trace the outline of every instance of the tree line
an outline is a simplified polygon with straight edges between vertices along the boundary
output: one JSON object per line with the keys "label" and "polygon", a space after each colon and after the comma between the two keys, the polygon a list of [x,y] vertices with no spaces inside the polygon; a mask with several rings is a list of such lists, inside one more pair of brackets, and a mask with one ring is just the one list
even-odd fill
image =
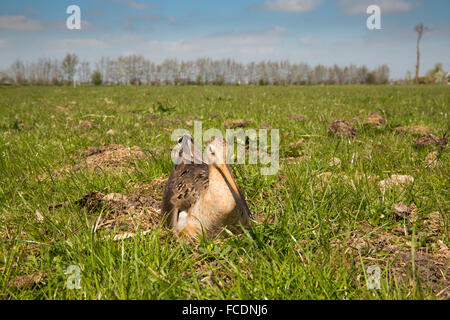
{"label": "tree line", "polygon": [[14,61],[8,69],[0,73],[0,83],[45,85],[50,84],[58,85],[72,82],[115,85],[120,84],[153,85],[186,85],[190,84],[225,85],[239,84],[262,85],[346,84],[384,84],[389,82],[389,66],[382,65],[370,71],[366,66],[357,66],[353,64],[344,67],[319,65],[313,67],[305,63],[292,63],[286,60],[276,61],[266,61],[242,63],[229,59],[216,60],[209,58],[203,58],[187,61],[179,61],[175,59],[167,59],[161,63],[157,64],[139,55],[121,56],[115,59],[104,57],[92,65],[89,61],[80,61],[76,54],[68,54],[61,61],[49,58],[42,58],[32,62]]}

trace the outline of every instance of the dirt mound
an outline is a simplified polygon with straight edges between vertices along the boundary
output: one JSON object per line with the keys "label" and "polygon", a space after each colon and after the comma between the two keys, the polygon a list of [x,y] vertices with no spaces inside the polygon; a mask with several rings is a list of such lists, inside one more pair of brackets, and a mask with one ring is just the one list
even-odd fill
{"label": "dirt mound", "polygon": [[403,203],[397,203],[399,204],[394,204],[393,211],[396,217],[403,219],[408,219],[411,221],[416,221],[417,219],[417,213],[418,209],[416,205],[414,204],[410,204],[409,206]]}
{"label": "dirt mound", "polygon": [[259,127],[261,129],[272,129],[272,127],[273,127],[271,123],[261,123]]}
{"label": "dirt mound", "polygon": [[329,130],[333,133],[339,136],[354,138],[356,135],[356,130],[348,121],[342,120],[334,120],[329,126]]}
{"label": "dirt mound", "polygon": [[[71,165],[66,165],[63,167],[53,170],[51,176],[56,177],[86,168],[91,170],[95,170],[99,173],[101,173],[103,169],[121,169],[129,167],[137,160],[144,159],[146,156],[140,147],[135,146],[131,147],[126,147],[121,145],[114,144],[110,145],[92,146],[83,152],[74,154],[78,163]],[[44,173],[37,178],[42,181],[49,177],[48,173]]]}
{"label": "dirt mound", "polygon": [[386,118],[383,116],[373,112],[370,112],[368,117],[366,120],[365,125],[373,126],[374,127],[378,127],[386,123]]}
{"label": "dirt mound", "polygon": [[[430,254],[423,250],[416,250],[414,253],[414,269],[412,265],[413,260],[411,250],[406,248],[400,248],[397,246],[393,246],[389,248],[392,252],[395,258],[394,259],[392,269],[395,279],[404,282],[408,275],[413,273],[413,269],[418,277],[419,277],[421,284],[431,288],[434,292],[439,294],[439,296],[445,297],[450,294],[450,282],[448,279],[450,276],[448,265],[448,257],[442,254]],[[415,285],[410,282],[410,285]]]}
{"label": "dirt mound", "polygon": [[[78,205],[85,207],[90,211],[94,211],[99,210],[102,208],[102,201],[103,195],[101,192],[97,192],[93,191],[95,192],[90,192],[82,196],[82,197],[75,201],[75,204]],[[70,203],[66,202],[65,201],[64,205],[68,205]]]}
{"label": "dirt mound", "polygon": [[441,138],[440,138],[432,134],[428,134],[422,137],[418,138],[417,137],[414,141],[415,145],[419,146],[434,145],[438,146],[439,148],[443,148],[447,145],[448,141],[448,135],[447,133]]}
{"label": "dirt mound", "polygon": [[224,126],[224,127],[228,129],[233,128],[240,128],[244,127],[248,124],[252,122],[252,120],[237,119],[233,120],[234,119],[229,119],[225,121]]}
{"label": "dirt mound", "polygon": [[154,199],[152,196],[144,194],[133,194],[124,195],[117,193],[110,193],[105,195],[100,192],[90,192],[79,199],[74,203],[85,208],[89,211],[94,212],[102,211],[95,223],[95,231],[102,229],[117,229],[121,232],[130,232],[139,230],[152,230],[160,221],[160,202]]}
{"label": "dirt mound", "polygon": [[[445,222],[443,216],[439,212],[435,211],[429,214],[423,222],[424,229],[423,232],[425,232],[431,235],[437,235],[440,233],[444,232],[445,228]],[[420,236],[420,231],[419,234]]]}
{"label": "dirt mound", "polygon": [[435,151],[428,154],[425,159],[425,167],[433,169],[431,168],[441,167],[443,166],[442,161],[441,162],[438,158],[438,153]]}
{"label": "dirt mound", "polygon": [[337,168],[341,167],[342,161],[340,158],[334,157],[330,159],[329,163],[329,167],[339,167]]}
{"label": "dirt mound", "polygon": [[297,157],[301,155],[302,153],[302,149],[304,149],[304,145],[305,139],[301,138],[300,139],[294,142],[289,144],[286,148],[282,148],[284,149],[284,154],[287,156]]}
{"label": "dirt mound", "polygon": [[159,201],[162,201],[162,196],[166,185],[168,180],[168,175],[163,175],[163,176],[156,178],[152,179],[150,183],[142,183],[131,185],[130,186],[134,191],[135,193],[142,194],[149,194],[155,199]]}
{"label": "dirt mound", "polygon": [[[128,183],[127,185],[133,192],[128,194],[112,193],[93,191],[85,194],[74,202],[74,204],[83,208],[92,214],[96,215],[95,220],[91,221],[94,231],[105,230],[114,230],[118,232],[115,236],[113,240],[122,240],[134,236],[136,231],[141,231],[143,235],[154,229],[160,222],[160,209],[161,199],[165,185],[167,182],[167,175],[162,177],[153,179],[151,182],[142,184],[134,184]],[[49,208],[51,210],[63,207],[67,207],[71,204],[68,200],[57,204],[50,205]],[[91,150],[86,150],[87,154],[99,152],[92,148]]]}
{"label": "dirt mound", "polygon": [[79,125],[78,123],[79,128],[86,130],[91,129],[94,125],[91,121],[87,120],[79,120]]}
{"label": "dirt mound", "polygon": [[339,240],[335,240],[330,244],[333,246],[342,246],[346,253],[350,253],[359,259],[359,255],[369,263],[380,266],[384,265],[391,270],[395,282],[403,282],[407,281],[410,287],[415,285],[412,281],[414,272],[421,285],[432,289],[432,291],[442,297],[450,295],[450,272],[448,267],[449,255],[449,251],[445,244],[439,242],[440,248],[436,250],[432,251],[425,248],[415,248],[414,253],[414,267],[412,262],[413,258],[411,252],[409,237],[405,238],[379,229],[365,223],[352,232],[349,238],[343,243]]}
{"label": "dirt mound", "polygon": [[410,185],[415,181],[414,177],[413,177],[409,175],[394,175],[396,174],[392,175],[388,178],[379,182],[379,186],[382,193],[384,194],[386,190],[390,189],[395,187],[402,188],[406,187]]}
{"label": "dirt mound", "polygon": [[38,272],[36,273],[21,275],[17,276],[10,280],[8,284],[11,287],[15,287],[19,289],[29,289],[35,285],[36,285],[42,282],[47,276],[48,275],[42,272]]}
{"label": "dirt mound", "polygon": [[434,130],[431,128],[426,126],[418,125],[410,125],[408,126],[397,127],[395,130],[395,131],[401,133],[407,133],[419,135],[425,135],[430,133]]}
{"label": "dirt mound", "polygon": [[114,144],[110,145],[103,145],[98,147],[94,146],[90,147],[85,151],[82,154],[85,158],[86,163],[88,168],[104,167],[111,168],[117,168],[133,162],[140,159],[144,159],[145,155],[139,147],[135,146],[131,147],[126,147],[121,145]]}
{"label": "dirt mound", "polygon": [[289,117],[290,119],[298,121],[303,121],[307,120],[307,117],[303,115],[299,114],[290,114]]}

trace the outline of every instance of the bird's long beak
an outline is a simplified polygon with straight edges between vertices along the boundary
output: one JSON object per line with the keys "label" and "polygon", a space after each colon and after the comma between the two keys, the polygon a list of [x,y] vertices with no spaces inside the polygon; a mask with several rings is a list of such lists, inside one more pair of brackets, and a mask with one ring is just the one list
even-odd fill
{"label": "bird's long beak", "polygon": [[227,164],[217,164],[217,166],[223,177],[230,188],[235,198],[239,200],[243,205],[246,212],[249,216],[251,218],[253,218],[245,199],[242,194],[237,185],[230,169]]}

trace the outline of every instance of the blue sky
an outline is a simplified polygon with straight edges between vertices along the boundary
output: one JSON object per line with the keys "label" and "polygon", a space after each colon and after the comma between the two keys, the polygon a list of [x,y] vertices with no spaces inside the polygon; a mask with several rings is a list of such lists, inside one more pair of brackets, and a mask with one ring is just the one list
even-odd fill
{"label": "blue sky", "polygon": [[[191,59],[199,57],[230,58],[243,62],[252,61],[288,59],[293,62],[306,62],[312,65],[318,64],[333,65],[364,64],[371,68],[385,63],[389,65],[392,78],[404,77],[407,70],[414,71],[416,37],[412,28],[421,21],[433,30],[424,35],[422,43],[422,74],[437,62],[443,62],[445,70],[450,70],[450,1],[446,0],[229,0],[173,0],[157,1],[129,0],[24,0],[20,1],[0,0],[0,68],[5,68],[17,58],[27,61],[33,61],[40,57],[62,58],[67,52],[77,53],[82,60],[95,62],[102,56],[116,57],[120,55],[141,54],[158,63],[166,58]],[[66,8],[73,3],[81,8],[82,30],[67,30],[66,25]],[[367,30],[365,9],[373,3],[381,7],[381,30]]]}

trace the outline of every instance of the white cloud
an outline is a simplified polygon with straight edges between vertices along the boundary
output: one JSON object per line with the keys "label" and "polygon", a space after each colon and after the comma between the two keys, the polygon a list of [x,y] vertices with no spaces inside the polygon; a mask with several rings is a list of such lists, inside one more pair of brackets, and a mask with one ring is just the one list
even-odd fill
{"label": "white cloud", "polygon": [[25,31],[37,31],[43,29],[43,25],[40,21],[31,19],[24,16],[13,16],[5,15],[0,17],[0,29],[14,30]]}
{"label": "white cloud", "polygon": [[323,2],[320,0],[273,0],[271,1],[267,1],[261,5],[257,5],[257,7],[263,9],[271,11],[299,12],[305,12],[310,11],[314,9]]}
{"label": "white cloud", "polygon": [[260,30],[235,31],[215,33],[205,36],[173,41],[159,41],[155,40],[149,41],[136,41],[134,46],[130,42],[130,47],[135,47],[134,51],[143,53],[151,58],[162,57],[183,57],[183,59],[188,59],[207,56],[217,58],[234,58],[255,59],[260,60],[273,57],[279,53],[279,47],[282,42],[282,37],[286,32],[284,28],[276,26],[276,27]]}
{"label": "white cloud", "polygon": [[[47,30],[67,30],[66,20],[52,20],[48,21],[42,22],[42,26]],[[87,30],[92,30],[99,29],[99,27],[90,22],[86,20],[82,19],[81,22],[81,29],[82,31]]]}
{"label": "white cloud", "polygon": [[78,49],[95,48],[103,48],[107,47],[107,44],[103,41],[97,39],[91,38],[87,38],[85,39],[69,39],[57,40],[54,44],[59,47],[65,49],[69,49],[69,48],[74,51]]}
{"label": "white cloud", "polygon": [[240,53],[244,55],[257,55],[262,57],[263,60],[265,56],[277,54],[280,52],[275,48],[270,46],[259,46],[261,47],[251,48],[243,48],[239,50],[239,54]]}
{"label": "white cloud", "polygon": [[245,45],[272,44],[276,44],[280,42],[280,37],[285,33],[285,29],[278,26],[262,30],[250,31],[237,31],[218,33],[213,34],[205,38],[212,42],[216,42],[227,45]]}
{"label": "white cloud", "polygon": [[162,41],[152,40],[142,44],[149,49],[154,50],[161,50],[162,52],[173,53],[184,53],[192,50],[194,47],[190,41],[181,40],[173,41]]}
{"label": "white cloud", "polygon": [[408,2],[404,0],[339,0],[338,5],[343,8],[344,13],[351,15],[361,14],[365,14],[368,6],[373,5],[377,5],[381,8],[381,13],[395,13],[408,12],[412,10],[418,4]]}

